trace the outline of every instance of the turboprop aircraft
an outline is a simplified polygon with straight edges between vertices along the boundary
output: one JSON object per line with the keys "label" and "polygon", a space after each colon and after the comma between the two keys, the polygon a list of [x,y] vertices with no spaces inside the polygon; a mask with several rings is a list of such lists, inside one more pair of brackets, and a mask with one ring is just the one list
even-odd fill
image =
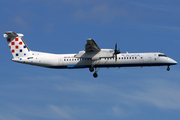
{"label": "turboprop aircraft", "polygon": [[81,51],[78,52],[80,53],[74,54],[55,54],[40,52],[35,51],[31,51],[23,39],[23,34],[18,34],[11,31],[7,31],[9,32],[5,32],[4,37],[8,39],[7,40],[9,47],[12,53],[13,57],[12,61],[18,62],[21,63],[33,65],[50,68],[66,69],[85,68],[89,68],[90,72],[91,72],[95,71],[93,75],[95,78],[99,76],[98,75],[97,73],[100,68],[119,67],[133,67],[154,66],[167,66],[167,71],[171,70],[170,69],[169,65],[175,65],[178,63],[177,62],[169,57],[162,53],[157,52],[153,53],[122,53],[118,50],[117,49],[117,44],[115,44],[115,49],[100,49],[93,39],[87,39],[87,42],[85,46],[85,50]]}

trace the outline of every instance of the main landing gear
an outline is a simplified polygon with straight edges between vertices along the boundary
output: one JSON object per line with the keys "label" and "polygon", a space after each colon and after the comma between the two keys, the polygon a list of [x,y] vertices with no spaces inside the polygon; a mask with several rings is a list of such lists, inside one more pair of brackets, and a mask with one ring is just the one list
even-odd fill
{"label": "main landing gear", "polygon": [[[96,69],[98,68],[95,68],[95,73],[94,71],[93,77],[96,78],[98,77],[97,71],[98,72],[100,68]],[[94,70],[94,68],[92,67],[89,68],[90,72],[93,72]]]}
{"label": "main landing gear", "polygon": [[91,66],[89,69],[90,72],[93,72],[94,70],[93,66],[92,68]]}
{"label": "main landing gear", "polygon": [[99,75],[95,72],[93,75],[94,78],[97,78],[98,76]]}
{"label": "main landing gear", "polygon": [[167,70],[168,71],[170,71],[170,67],[168,65]]}

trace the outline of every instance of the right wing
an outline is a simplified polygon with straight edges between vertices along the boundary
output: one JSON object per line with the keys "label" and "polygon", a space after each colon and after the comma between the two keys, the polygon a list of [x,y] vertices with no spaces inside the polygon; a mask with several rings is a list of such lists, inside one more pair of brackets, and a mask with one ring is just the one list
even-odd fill
{"label": "right wing", "polygon": [[93,52],[100,52],[101,50],[98,45],[97,45],[93,39],[87,39],[87,44],[85,45],[85,49],[86,53]]}
{"label": "right wing", "polygon": [[91,58],[93,60],[99,60],[101,58],[110,58],[114,56],[114,50],[112,49],[100,49],[98,45],[97,45],[93,39],[87,39],[87,44],[85,46],[85,50],[83,51],[79,51],[79,53],[75,55],[75,57],[80,58]]}

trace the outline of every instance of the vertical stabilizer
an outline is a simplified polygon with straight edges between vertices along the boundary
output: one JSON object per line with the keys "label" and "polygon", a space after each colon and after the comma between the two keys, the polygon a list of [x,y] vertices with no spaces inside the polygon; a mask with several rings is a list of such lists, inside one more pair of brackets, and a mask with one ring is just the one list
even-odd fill
{"label": "vertical stabilizer", "polygon": [[29,48],[22,38],[23,36],[23,34],[17,34],[11,31],[7,31],[9,32],[5,32],[4,37],[7,38],[7,41],[12,54],[14,58],[17,58],[30,56],[32,55],[30,50]]}

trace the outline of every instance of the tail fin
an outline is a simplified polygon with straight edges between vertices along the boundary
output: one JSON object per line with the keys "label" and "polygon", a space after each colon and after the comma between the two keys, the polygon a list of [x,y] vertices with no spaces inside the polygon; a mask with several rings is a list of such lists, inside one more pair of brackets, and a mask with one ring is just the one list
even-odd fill
{"label": "tail fin", "polygon": [[9,32],[5,32],[4,37],[7,38],[7,41],[10,49],[14,58],[18,58],[27,56],[31,56],[31,52],[29,48],[22,38],[24,35],[22,34],[17,34],[11,31],[7,31]]}

